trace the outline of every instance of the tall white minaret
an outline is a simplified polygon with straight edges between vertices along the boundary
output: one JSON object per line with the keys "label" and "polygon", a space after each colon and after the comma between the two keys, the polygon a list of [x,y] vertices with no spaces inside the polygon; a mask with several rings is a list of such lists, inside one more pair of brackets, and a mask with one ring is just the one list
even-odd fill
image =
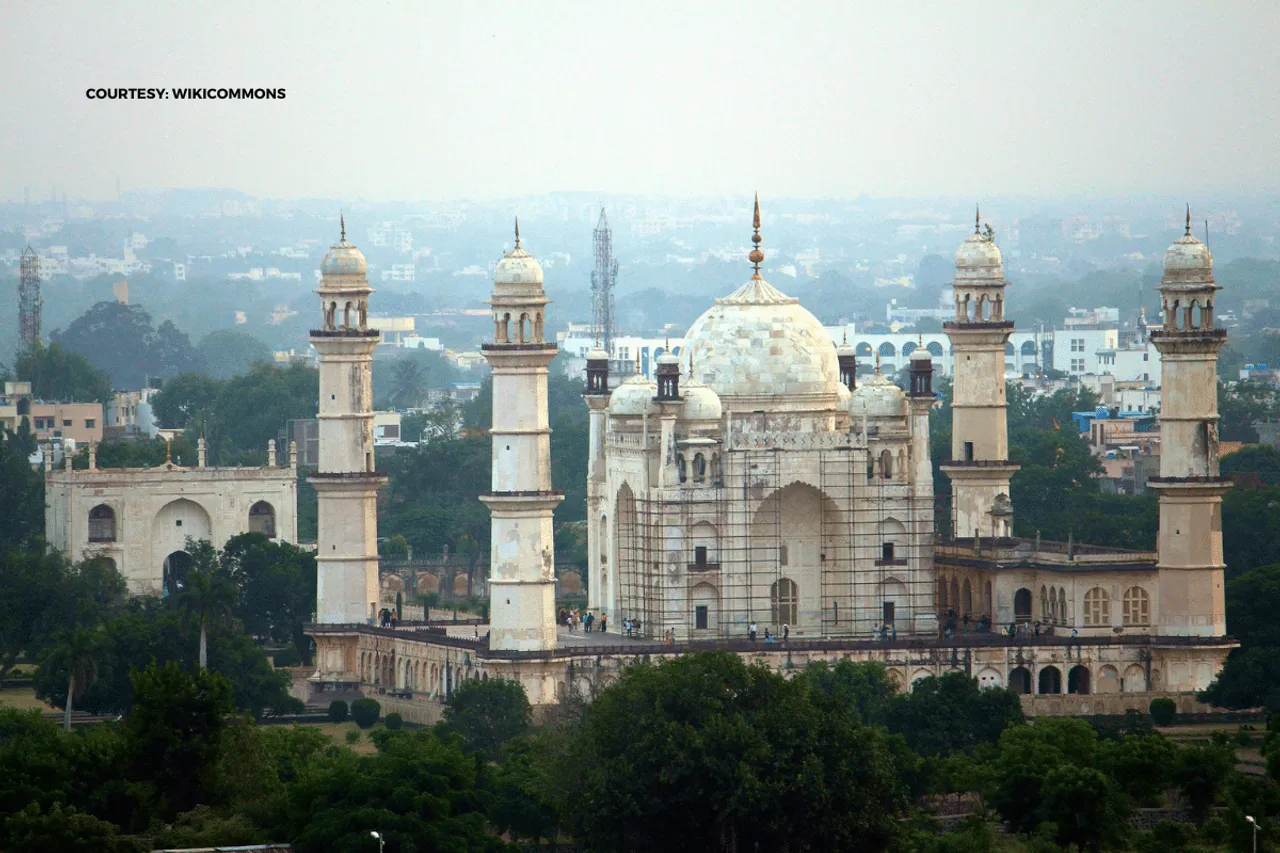
{"label": "tall white minaret", "polygon": [[1225,636],[1224,571],[1221,513],[1222,494],[1233,484],[1219,475],[1218,450],[1217,357],[1226,340],[1226,331],[1215,327],[1214,304],[1216,291],[1210,249],[1192,235],[1188,206],[1186,231],[1166,252],[1160,290],[1165,323],[1150,336],[1161,355],[1160,476],[1149,481],[1149,487],[1159,492],[1160,511],[1158,541],[1159,598],[1158,621],[1161,636]]}
{"label": "tall white minaret", "polygon": [[[1005,350],[1014,324],[1004,320],[1004,280],[1001,254],[994,241],[980,231],[980,216],[975,214],[975,231],[957,251],[954,287],[955,319],[943,325],[953,350],[952,458],[940,466],[952,482],[953,536],[957,538],[1011,536],[1012,516],[1007,507],[1011,476],[1021,467],[1008,461]],[[999,515],[991,514],[999,496],[1004,496]]]}
{"label": "tall white minaret", "polygon": [[332,246],[322,261],[320,289],[323,323],[310,336],[319,361],[319,467],[309,479],[318,494],[318,593],[316,622],[324,624],[345,624],[369,622],[375,617],[379,595],[376,494],[387,478],[375,471],[371,380],[373,352],[381,336],[378,330],[368,328],[368,296],[373,292],[367,281],[367,263],[361,251],[346,241],[344,220],[340,242]]}
{"label": "tall white minaret", "polygon": [[492,491],[481,498],[491,510],[490,647],[495,650],[548,650],[556,646],[554,610],[555,579],[553,513],[564,493],[552,490],[550,472],[550,433],[547,402],[547,368],[558,352],[558,345],[545,341],[545,308],[549,303],[543,288],[543,271],[535,259],[521,247],[517,219],[514,246],[495,266],[493,298],[494,342],[481,347],[492,368]]}
{"label": "tall white minaret", "polygon": [[604,448],[606,411],[609,400],[609,353],[598,344],[587,353],[586,386],[583,395],[589,409],[589,437],[587,478],[588,536],[588,607],[595,612],[608,611],[610,598],[607,587],[607,532],[601,522],[606,502],[606,468]]}

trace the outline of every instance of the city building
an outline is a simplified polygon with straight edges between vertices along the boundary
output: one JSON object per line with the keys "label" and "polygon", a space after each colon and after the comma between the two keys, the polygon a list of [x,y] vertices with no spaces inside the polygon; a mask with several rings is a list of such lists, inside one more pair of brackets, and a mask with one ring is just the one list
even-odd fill
{"label": "city building", "polygon": [[90,442],[88,469],[72,469],[70,455],[64,457],[64,467],[53,466],[53,446],[44,444],[46,495],[46,536],[52,548],[72,560],[99,558],[110,560],[126,579],[132,595],[165,594],[175,592],[175,582],[192,563],[185,549],[189,540],[207,540],[220,548],[231,536],[255,531],[277,540],[296,542],[296,460],[291,451],[287,466],[278,466],[275,441],[269,445],[267,466],[257,468],[206,466],[204,439],[199,440],[196,465],[188,468],[170,461],[150,469],[103,469],[96,465],[96,444]]}

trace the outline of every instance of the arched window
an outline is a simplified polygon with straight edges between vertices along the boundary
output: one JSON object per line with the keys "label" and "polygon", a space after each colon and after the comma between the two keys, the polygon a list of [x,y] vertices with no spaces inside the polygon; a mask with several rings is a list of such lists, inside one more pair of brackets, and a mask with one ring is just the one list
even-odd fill
{"label": "arched window", "polygon": [[1110,603],[1108,594],[1102,587],[1095,587],[1086,592],[1084,599],[1084,627],[1101,627],[1110,625]]}
{"label": "arched window", "polygon": [[896,350],[892,343],[886,341],[879,346],[878,351],[880,356],[883,357],[892,359],[895,355]]}
{"label": "arched window", "polygon": [[269,538],[276,538],[275,512],[271,504],[265,501],[258,501],[251,506],[249,512],[248,526],[249,532],[260,533]]}
{"label": "arched window", "polygon": [[535,342],[541,342],[543,339],[543,315],[539,312],[535,314],[533,333]]}
{"label": "arched window", "polygon": [[787,578],[782,578],[771,585],[771,613],[773,625],[795,625],[797,621],[798,609],[798,588],[794,581]]}
{"label": "arched window", "polygon": [[1040,669],[1038,680],[1038,693],[1043,694],[1059,694],[1062,692],[1061,687],[1061,671],[1056,667],[1052,666],[1048,666]]}
{"label": "arched window", "polygon": [[116,519],[114,510],[106,504],[100,504],[89,510],[88,527],[88,536],[89,542],[116,542]]}
{"label": "arched window", "polygon": [[926,348],[934,358],[938,358],[944,355],[943,345],[935,341],[927,344]]}
{"label": "arched window", "polygon": [[505,312],[501,322],[501,341],[504,343],[510,343],[510,324],[511,316],[509,312]]}
{"label": "arched window", "polygon": [[873,356],[873,350],[870,344],[866,342],[857,343],[855,350],[856,357],[861,358],[867,358]]}
{"label": "arched window", "polygon": [[1070,670],[1068,674],[1068,687],[1067,692],[1071,694],[1089,694],[1091,691],[1090,676],[1090,672],[1088,668],[1082,665],[1077,665]]}
{"label": "arched window", "polygon": [[343,328],[351,328],[352,302],[346,302],[344,309],[344,315]]}
{"label": "arched window", "polygon": [[1046,586],[1042,585],[1040,596],[1040,602],[1041,620],[1046,622],[1050,621],[1051,607],[1048,591]]}
{"label": "arched window", "polygon": [[1032,595],[1030,590],[1025,588],[1020,588],[1015,592],[1014,601],[1015,621],[1020,622],[1027,622],[1031,620],[1032,604]]}
{"label": "arched window", "polygon": [[1068,614],[1066,597],[1064,588],[1059,587],[1057,592],[1058,598],[1057,618],[1059,624],[1067,624],[1068,620]]}
{"label": "arched window", "polygon": [[961,603],[960,594],[960,588],[958,580],[953,577],[950,581],[950,585],[948,599],[950,609],[958,609]]}
{"label": "arched window", "polygon": [[1018,694],[1026,695],[1031,693],[1031,676],[1029,670],[1024,667],[1017,667],[1009,673],[1009,689]]}
{"label": "arched window", "polygon": [[972,591],[970,581],[966,578],[963,583],[962,600],[962,612],[963,616],[968,617],[972,615],[973,608],[972,597]]}
{"label": "arched window", "polygon": [[687,479],[687,463],[682,453],[677,456],[677,462],[679,482],[683,484]]}
{"label": "arched window", "polygon": [[881,451],[879,464],[880,468],[880,476],[885,479],[892,478],[894,469],[893,454],[888,449]]}
{"label": "arched window", "polygon": [[1146,626],[1150,624],[1150,601],[1148,593],[1141,587],[1135,586],[1126,590],[1123,596],[1122,607],[1123,624],[1127,626]]}
{"label": "arched window", "polygon": [[524,343],[530,342],[530,323],[528,313],[521,313],[519,320],[519,332],[518,343]]}
{"label": "arched window", "polygon": [[694,482],[705,482],[706,476],[706,461],[703,453],[696,453],[694,460]]}

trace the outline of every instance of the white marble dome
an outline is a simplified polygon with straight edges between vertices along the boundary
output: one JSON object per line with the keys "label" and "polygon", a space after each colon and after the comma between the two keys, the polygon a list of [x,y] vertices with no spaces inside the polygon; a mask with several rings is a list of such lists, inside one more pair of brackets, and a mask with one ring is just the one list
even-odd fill
{"label": "white marble dome", "polygon": [[693,357],[696,376],[723,399],[738,396],[806,397],[827,396],[834,402],[840,386],[838,363],[830,335],[814,315],[800,305],[798,299],[785,295],[757,276],[733,293],[720,299],[691,326],[685,337],[685,348]]}
{"label": "white marble dome", "polygon": [[1164,268],[1167,273],[1211,273],[1213,264],[1212,254],[1206,245],[1194,236],[1188,233],[1176,240],[1164,254]]}
{"label": "white marble dome", "polygon": [[978,233],[970,235],[958,249],[955,257],[956,269],[956,277],[958,281],[980,279],[999,279],[1003,277],[1001,252],[993,241]]}
{"label": "white marble dome", "polygon": [[586,356],[587,361],[595,361],[608,360],[610,355],[605,350],[598,346],[596,346],[589,350]]}
{"label": "white marble dome", "polygon": [[536,259],[517,244],[517,246],[503,256],[495,266],[493,277],[495,288],[499,290],[509,286],[542,286],[544,281],[542,268]]}
{"label": "white marble dome", "polygon": [[348,242],[345,237],[338,243],[333,245],[323,258],[321,265],[321,272],[323,276],[337,275],[366,275],[368,267],[366,259],[360,250]]}
{"label": "white marble dome", "polygon": [[877,370],[867,381],[860,383],[853,393],[849,406],[849,411],[856,421],[864,416],[870,419],[905,418],[908,413],[908,405],[905,393]]}
{"label": "white marble dome", "polygon": [[932,359],[931,353],[923,346],[917,346],[912,352],[909,358],[910,361],[915,362],[931,361]]}
{"label": "white marble dome", "polygon": [[635,416],[656,413],[658,409],[654,400],[657,394],[657,385],[639,374],[632,374],[611,393],[607,411],[612,416]]}
{"label": "white marble dome", "polygon": [[680,391],[684,401],[681,411],[681,417],[686,420],[693,421],[720,421],[723,410],[719,396],[711,388],[700,382],[695,378],[690,378],[682,384]]}

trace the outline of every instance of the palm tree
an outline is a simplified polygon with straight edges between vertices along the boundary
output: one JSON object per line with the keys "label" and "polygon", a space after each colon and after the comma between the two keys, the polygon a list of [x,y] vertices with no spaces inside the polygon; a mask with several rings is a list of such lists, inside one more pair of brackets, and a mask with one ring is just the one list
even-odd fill
{"label": "palm tree", "polygon": [[206,541],[194,542],[188,540],[187,552],[193,555],[194,565],[187,574],[178,602],[188,616],[198,617],[200,629],[198,660],[200,670],[207,669],[207,638],[209,625],[229,617],[237,596],[237,589],[228,571],[218,563],[216,549]]}
{"label": "palm tree", "polygon": [[97,673],[97,664],[96,659],[100,649],[98,636],[93,632],[78,626],[65,633],[51,653],[47,662],[50,667],[56,669],[66,669],[68,684],[64,713],[64,728],[70,731],[73,702],[94,679]]}
{"label": "palm tree", "polygon": [[403,357],[394,362],[392,370],[392,382],[393,392],[390,399],[394,403],[406,403],[410,405],[418,405],[426,395],[428,390],[428,373],[421,363],[409,357]]}

